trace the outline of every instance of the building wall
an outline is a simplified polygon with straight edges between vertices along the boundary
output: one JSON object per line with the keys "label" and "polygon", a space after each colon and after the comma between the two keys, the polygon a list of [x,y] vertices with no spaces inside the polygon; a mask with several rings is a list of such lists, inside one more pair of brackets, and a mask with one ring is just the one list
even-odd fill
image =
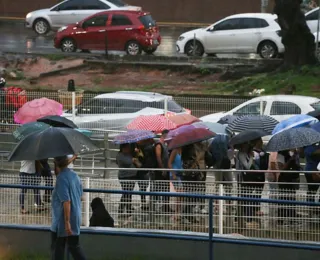
{"label": "building wall", "polygon": [[[150,11],[155,19],[160,22],[181,22],[204,23],[211,23],[219,19],[232,14],[247,12],[261,12],[261,0],[163,0],[159,1],[155,0],[126,0],[129,4],[141,6],[145,11]],[[23,17],[30,11],[43,8],[47,8],[58,2],[58,0],[0,0],[0,16]]]}

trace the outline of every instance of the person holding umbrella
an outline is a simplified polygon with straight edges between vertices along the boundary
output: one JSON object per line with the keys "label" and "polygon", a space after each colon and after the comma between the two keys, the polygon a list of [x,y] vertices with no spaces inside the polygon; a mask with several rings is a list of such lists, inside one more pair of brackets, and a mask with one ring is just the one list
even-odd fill
{"label": "person holding umbrella", "polygon": [[52,260],[64,260],[65,251],[65,247],[67,244],[68,249],[74,260],[85,260],[86,258],[80,246],[79,240],[82,211],[81,208],[82,202],[81,202],[83,193],[82,184],[78,175],[68,167],[71,162],[67,155],[65,156],[55,157],[54,159],[56,179],[56,184],[52,196],[52,216],[51,235],[52,241],[51,245],[52,253]]}

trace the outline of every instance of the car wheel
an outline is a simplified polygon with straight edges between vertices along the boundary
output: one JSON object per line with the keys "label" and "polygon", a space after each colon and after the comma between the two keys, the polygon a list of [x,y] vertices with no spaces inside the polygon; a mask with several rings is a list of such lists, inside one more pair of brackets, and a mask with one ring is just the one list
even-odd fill
{"label": "car wheel", "polygon": [[50,26],[48,22],[44,19],[37,19],[34,23],[33,28],[36,33],[40,35],[44,35],[48,33],[50,30]]}
{"label": "car wheel", "polygon": [[157,49],[157,47],[155,48],[149,49],[145,49],[144,52],[149,55],[153,54]]}
{"label": "car wheel", "polygon": [[201,42],[192,40],[188,42],[185,47],[185,53],[189,56],[203,56],[204,52],[204,48]]}
{"label": "car wheel", "polygon": [[74,40],[69,38],[66,38],[62,40],[61,44],[61,48],[62,52],[75,52],[77,48],[76,47],[75,41]]}
{"label": "car wheel", "polygon": [[141,54],[142,50],[141,46],[140,45],[137,41],[131,41],[126,44],[126,49],[125,49],[128,55],[132,55],[133,56]]}
{"label": "car wheel", "polygon": [[269,41],[265,41],[260,44],[258,50],[258,54],[259,54],[261,58],[266,59],[276,58],[278,55],[278,51],[277,47],[273,42]]}

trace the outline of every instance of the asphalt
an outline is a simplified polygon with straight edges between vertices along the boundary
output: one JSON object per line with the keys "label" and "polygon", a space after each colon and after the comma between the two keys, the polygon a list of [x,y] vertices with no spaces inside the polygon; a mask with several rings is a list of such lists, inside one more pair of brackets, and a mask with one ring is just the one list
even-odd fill
{"label": "asphalt", "polygon": [[[0,50],[3,51],[22,52],[31,53],[35,52],[56,53],[61,53],[61,51],[54,48],[53,43],[54,33],[50,33],[46,36],[38,36],[36,33],[29,29],[25,28],[23,22],[11,22],[0,20]],[[155,54],[155,55],[166,56],[176,56],[176,47],[175,42],[180,34],[193,28],[190,28],[164,26],[160,28],[162,39],[162,43]]]}

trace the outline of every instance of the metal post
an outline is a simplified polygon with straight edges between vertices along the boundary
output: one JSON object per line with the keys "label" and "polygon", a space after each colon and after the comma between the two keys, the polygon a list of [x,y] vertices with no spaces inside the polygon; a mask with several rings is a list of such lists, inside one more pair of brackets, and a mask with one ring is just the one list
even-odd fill
{"label": "metal post", "polygon": [[164,115],[167,116],[168,110],[168,99],[169,98],[165,97],[164,104]]}
{"label": "metal post", "polygon": [[[84,198],[84,223],[85,227],[89,227],[90,213],[90,193],[88,192],[86,192]],[[87,177],[85,179],[85,189],[89,189],[90,187],[90,179],[91,178]]]}
{"label": "metal post", "polygon": [[264,110],[263,102],[261,98],[260,103],[260,115],[263,115],[264,113],[263,109]]}
{"label": "metal post", "polygon": [[213,199],[210,198],[209,201],[209,244],[209,260],[213,260],[213,245],[212,241],[213,237]]}
{"label": "metal post", "polygon": [[[223,200],[219,200],[219,234],[223,234],[224,230],[223,232],[223,219],[224,217],[223,212],[224,206],[224,202]],[[224,195],[223,184],[219,184],[219,196],[223,196]]]}
{"label": "metal post", "polygon": [[194,34],[193,45],[193,56],[195,56],[196,52],[195,54],[196,48],[196,34]]}
{"label": "metal post", "polygon": [[107,55],[109,54],[108,51],[108,40],[107,29],[105,32],[105,54],[106,58],[110,57]]}
{"label": "metal post", "polygon": [[[110,148],[109,146],[108,133],[105,133],[104,136],[104,158],[105,156],[104,161],[104,168],[108,168],[109,164],[110,155],[109,152]],[[104,172],[104,178],[109,178],[109,173],[107,169],[105,169]]]}
{"label": "metal post", "polygon": [[[320,33],[320,0],[318,2],[319,11],[318,9],[318,18],[317,27],[316,42],[316,57],[318,58],[320,59],[320,57],[319,57],[318,56],[319,45],[320,43],[319,39]],[[320,53],[319,55],[320,56]]]}
{"label": "metal post", "polygon": [[76,111],[76,107],[75,109],[76,103],[76,94],[73,90],[72,95],[72,120],[75,121]]}

